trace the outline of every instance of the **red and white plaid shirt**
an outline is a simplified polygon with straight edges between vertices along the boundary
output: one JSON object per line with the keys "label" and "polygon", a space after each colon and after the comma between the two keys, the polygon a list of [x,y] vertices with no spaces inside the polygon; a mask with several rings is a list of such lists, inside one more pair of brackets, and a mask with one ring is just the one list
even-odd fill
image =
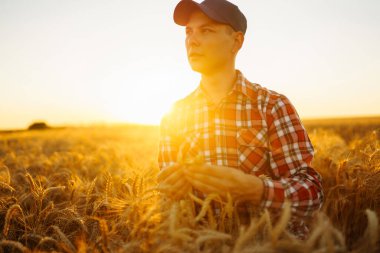
{"label": "red and white plaid shirt", "polygon": [[285,200],[290,200],[293,216],[306,218],[311,216],[313,212],[321,207],[323,199],[323,194],[320,175],[311,166],[314,151],[313,147],[294,107],[286,97],[262,87],[245,79],[241,72],[237,70],[238,76],[233,88],[225,98],[217,105],[213,104],[200,86],[188,96],[175,104],[171,112],[162,119],[159,152],[159,165],[161,169],[176,163],[179,155],[191,159],[201,156],[206,164],[225,166],[238,169],[257,176],[266,175],[266,177],[261,177],[264,183],[264,192],[261,204],[261,208],[276,210],[283,208]]}

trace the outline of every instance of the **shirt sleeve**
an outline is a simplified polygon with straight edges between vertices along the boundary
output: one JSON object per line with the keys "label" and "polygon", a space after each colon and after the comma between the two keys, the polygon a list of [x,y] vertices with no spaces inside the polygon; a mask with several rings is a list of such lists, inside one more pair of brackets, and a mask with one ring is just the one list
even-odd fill
{"label": "shirt sleeve", "polygon": [[280,96],[269,111],[267,116],[268,128],[270,169],[274,178],[263,178],[264,186],[263,196],[261,204],[263,208],[281,209],[287,199],[290,201],[293,215],[300,217],[309,217],[313,212],[321,207],[324,198],[320,175],[311,166],[314,153],[314,149],[294,107],[286,97]]}
{"label": "shirt sleeve", "polygon": [[173,122],[173,114],[167,114],[162,118],[160,126],[159,148],[158,155],[158,164],[160,169],[170,166],[176,163],[177,159],[178,147],[179,145],[175,127],[172,122]]}

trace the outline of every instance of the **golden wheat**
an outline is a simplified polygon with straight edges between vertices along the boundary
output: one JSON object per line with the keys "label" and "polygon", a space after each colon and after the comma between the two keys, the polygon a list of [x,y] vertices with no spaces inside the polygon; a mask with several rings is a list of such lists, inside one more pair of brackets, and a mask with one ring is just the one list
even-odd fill
{"label": "golden wheat", "polygon": [[[276,220],[267,209],[257,215],[253,209],[251,223],[243,225],[238,214],[239,203],[229,195],[224,200],[216,194],[210,194],[202,199],[191,193],[183,200],[171,200],[162,189],[157,188],[156,177],[158,170],[156,163],[158,140],[158,129],[146,127],[122,127],[50,130],[45,132],[29,132],[0,135],[0,214],[3,220],[0,224],[3,238],[0,242],[0,247],[3,251],[28,252],[50,251],[65,252],[202,252],[240,253],[257,252],[344,252],[359,253],[379,251],[380,179],[380,132],[367,126],[342,128],[335,125],[327,127],[311,128],[310,135],[316,150],[316,156],[313,165],[322,175],[326,199],[323,208],[309,224],[312,228],[307,239],[301,240],[292,235],[287,229],[288,221],[292,219],[290,204],[286,203]],[[181,161],[184,165],[201,162],[201,157],[191,161]],[[214,203],[221,207],[218,216],[213,210]],[[359,133],[361,138],[355,138]]]}

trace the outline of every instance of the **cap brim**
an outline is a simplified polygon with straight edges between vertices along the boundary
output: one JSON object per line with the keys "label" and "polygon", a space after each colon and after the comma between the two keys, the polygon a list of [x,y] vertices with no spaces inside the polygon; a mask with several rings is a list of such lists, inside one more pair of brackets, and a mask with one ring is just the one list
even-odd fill
{"label": "cap brim", "polygon": [[219,23],[227,24],[228,22],[224,20],[224,18],[219,16],[219,15],[205,6],[191,0],[181,0],[177,5],[174,11],[174,15],[173,16],[175,23],[182,26],[186,26],[192,13],[196,10],[202,11],[203,13],[211,19]]}
{"label": "cap brim", "polygon": [[203,11],[198,3],[190,0],[183,0],[179,2],[175,8],[173,18],[175,23],[182,26],[186,26],[186,24],[187,24],[191,14],[196,10],[201,10],[203,13]]}

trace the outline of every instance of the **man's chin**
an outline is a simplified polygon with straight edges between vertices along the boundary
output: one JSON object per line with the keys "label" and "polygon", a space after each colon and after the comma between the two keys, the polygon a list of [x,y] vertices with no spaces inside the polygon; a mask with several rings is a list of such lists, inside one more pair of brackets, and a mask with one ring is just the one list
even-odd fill
{"label": "man's chin", "polygon": [[195,64],[190,63],[190,65],[193,71],[203,74],[207,73],[209,70],[210,69],[202,64],[198,64],[194,63]]}

